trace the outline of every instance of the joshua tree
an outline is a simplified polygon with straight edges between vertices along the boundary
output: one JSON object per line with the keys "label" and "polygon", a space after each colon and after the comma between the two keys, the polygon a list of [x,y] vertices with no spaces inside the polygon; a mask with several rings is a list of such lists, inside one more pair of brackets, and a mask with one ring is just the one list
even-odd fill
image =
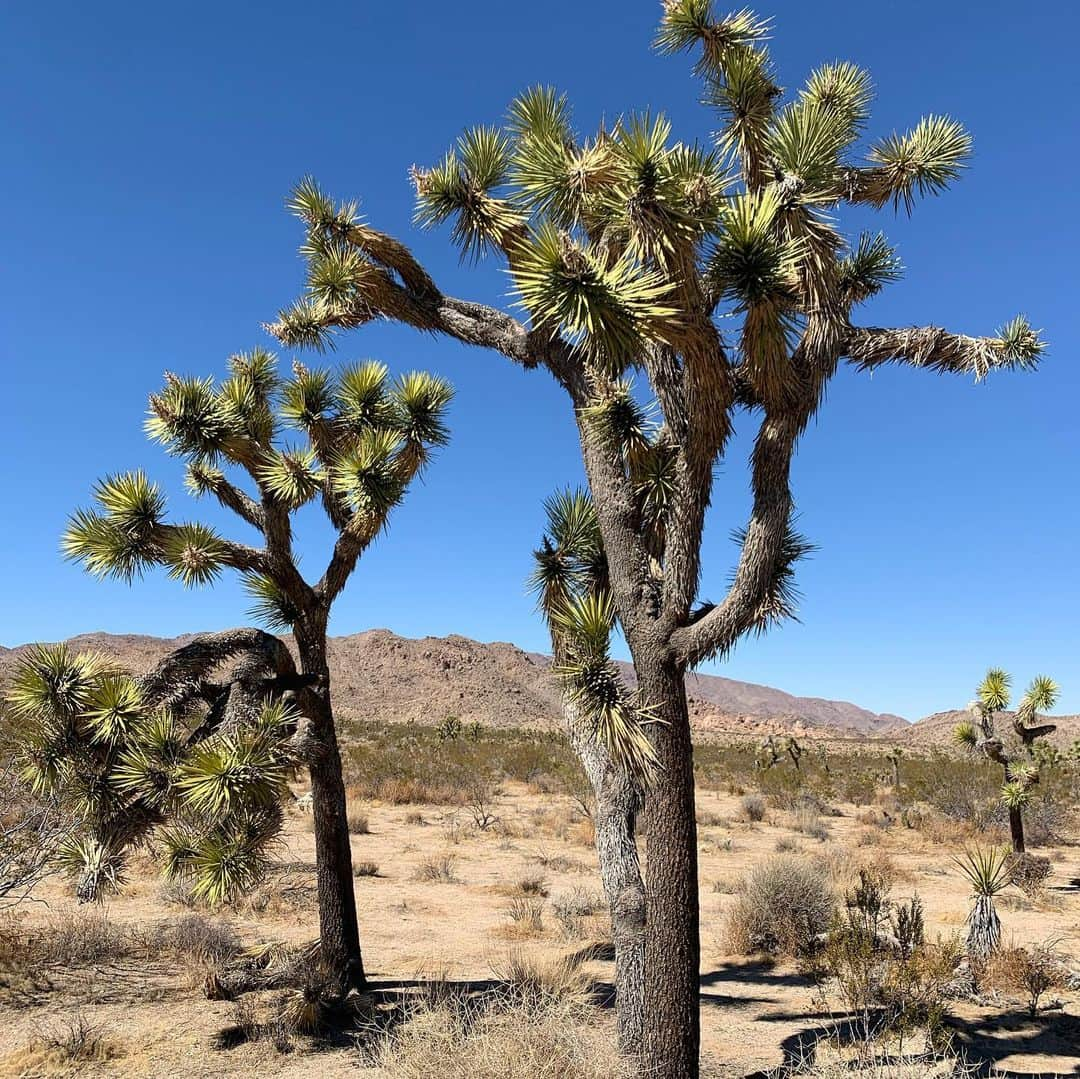
{"label": "joshua tree", "polygon": [[596,798],[595,822],[597,857],[610,912],[615,949],[617,1026],[620,1050],[628,1054],[638,1052],[644,1035],[645,891],[635,837],[636,823],[655,764],[655,753],[642,728],[650,717],[637,695],[630,692],[609,654],[610,638],[615,619],[608,582],[608,572],[595,511],[585,492],[568,490],[546,502],[547,529],[536,552],[532,582],[550,631],[556,673],[562,680],[564,722],[571,742],[580,759]]}
{"label": "joshua tree", "polygon": [[[670,123],[661,115],[626,116],[583,140],[574,132],[567,102],[552,89],[532,88],[511,104],[505,128],[475,127],[434,167],[414,170],[419,224],[449,224],[462,254],[505,259],[523,320],[497,308],[447,296],[403,244],[358,219],[355,204],[335,204],[310,180],[299,185],[290,204],[307,226],[308,291],[270,327],[286,344],[325,347],[337,333],[384,317],[498,352],[527,369],[546,368],[568,395],[607,560],[613,611],[633,657],[640,693],[658,722],[651,729],[659,766],[647,800],[646,1067],[657,1079],[697,1075],[699,964],[697,860],[691,737],[685,687],[686,671],[792,613],[792,565],[806,548],[793,529],[792,456],[841,362],[867,372],[891,363],[982,378],[994,368],[1031,368],[1044,347],[1025,319],[1015,318],[991,337],[969,337],[934,327],[881,328],[858,325],[854,309],[900,275],[899,261],[881,234],[848,241],[836,226],[846,205],[912,208],[919,197],[939,192],[960,175],[972,143],[960,124],[941,115],[922,119],[909,133],[881,138],[859,162],[873,92],[868,74],[848,62],[822,66],[793,97],[781,91],[765,45],[767,25],[748,12],[717,19],[708,0],[665,0],[657,43],[663,53],[695,50],[708,104],[718,112],[720,133],[714,149],[673,140]],[[759,420],[751,465],[752,508],[729,591],[719,604],[698,604],[702,533],[716,467],[728,450],[735,416],[744,409]],[[640,501],[631,454],[641,451],[665,504],[662,530]],[[642,445],[635,432],[642,399],[656,401],[657,433]],[[632,375],[648,383],[635,391]]]}
{"label": "joshua tree", "polygon": [[892,774],[892,785],[894,789],[898,791],[900,787],[900,762],[903,758],[904,754],[900,747],[894,747],[887,753],[886,758],[890,763]]}
{"label": "joshua tree", "polygon": [[[74,824],[56,851],[56,861],[76,879],[79,901],[97,900],[122,885],[129,850],[157,831],[169,876],[190,880],[195,895],[212,902],[226,900],[254,885],[264,869],[267,848],[280,831],[287,781],[297,758],[293,746],[298,714],[288,703],[306,688],[284,643],[256,628],[197,635],[141,677],[133,677],[98,655],[71,652],[65,645],[36,645],[18,664],[11,687],[23,777],[37,797]],[[210,680],[216,668],[232,660],[240,660],[224,683]]]}
{"label": "joshua tree", "polygon": [[974,905],[968,919],[967,951],[972,960],[979,964],[984,963],[1000,945],[1001,929],[1000,920],[994,904],[994,897],[1012,882],[1007,848],[985,851],[979,850],[967,851],[956,863],[973,888]]}
{"label": "joshua tree", "polygon": [[[163,493],[140,472],[107,478],[96,486],[97,510],[78,512],[70,522],[64,547],[92,573],[130,580],[148,566],[161,565],[187,585],[211,583],[225,567],[239,572],[255,602],[254,612],[271,626],[292,628],[302,675],[313,683],[302,697],[303,721],[294,743],[311,776],[323,962],[342,985],[363,983],[342,772],[331,702],[326,633],[331,608],[364,551],[381,531],[412,480],[447,437],[443,415],[453,393],[446,382],[425,373],[409,373],[390,383],[386,366],[373,361],[348,367],[336,374],[295,364],[291,378],[280,379],[273,355],[259,349],[230,359],[230,376],[221,383],[168,375],[163,390],[150,398],[149,435],[187,462],[187,486],[196,495],[210,494],[263,537],[264,546],[255,547],[223,538],[203,523],[166,524]],[[291,513],[318,499],[338,536],[322,576],[313,585],[300,576],[292,545]],[[294,448],[279,441],[284,427],[306,435],[306,444]],[[245,473],[256,494],[249,494],[223,470]]]}
{"label": "joshua tree", "polygon": [[770,734],[759,743],[759,755],[755,762],[755,767],[765,771],[777,766],[783,761],[785,754],[793,763],[797,771],[801,771],[801,759],[805,751],[801,745],[794,736],[788,736],[780,737]]}
{"label": "joshua tree", "polygon": [[973,719],[959,723],[954,729],[954,738],[957,743],[973,751],[980,751],[989,759],[1002,767],[1005,775],[1000,799],[1008,812],[1013,853],[1025,853],[1025,840],[1022,813],[1031,796],[1031,790],[1039,781],[1042,758],[1037,740],[1051,734],[1057,729],[1055,724],[1038,722],[1038,712],[1054,708],[1059,688],[1053,680],[1045,676],[1035,676],[1020,701],[1012,720],[1013,729],[1019,740],[1019,755],[1010,752],[995,730],[995,714],[1009,708],[1011,677],[1003,670],[991,667],[977,689],[977,697],[968,707]]}

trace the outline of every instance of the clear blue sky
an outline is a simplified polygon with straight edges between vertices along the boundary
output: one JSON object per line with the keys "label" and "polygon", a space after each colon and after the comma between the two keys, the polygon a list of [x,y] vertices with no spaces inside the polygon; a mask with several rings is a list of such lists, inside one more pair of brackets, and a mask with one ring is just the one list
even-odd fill
{"label": "clear blue sky", "polygon": [[[517,91],[542,80],[568,91],[583,129],[629,108],[666,109],[683,139],[706,138],[711,125],[685,58],[658,58],[649,47],[659,7],[653,0],[581,0],[378,3],[68,3],[4,4],[0,168],[5,196],[0,223],[0,358],[4,365],[2,477],[8,511],[0,536],[0,641],[7,645],[94,630],[171,634],[244,622],[245,598],[233,581],[192,593],[158,575],[134,587],[94,581],[58,555],[64,520],[102,473],[143,465],[168,488],[177,517],[197,512],[180,485],[180,467],[142,437],[145,400],[165,370],[220,374],[228,353],[267,340],[259,325],[299,292],[298,224],[282,210],[290,185],[310,171],[335,195],[360,198],[370,221],[407,239],[449,293],[500,303],[507,283],[497,267],[462,268],[445,235],[413,232],[408,166],[433,162],[466,124],[496,121]],[[987,664],[1006,665],[1021,680],[1044,670],[1063,684],[1062,710],[1080,712],[1078,510],[1076,229],[1078,8],[1073,3],[772,2],[759,10],[776,18],[773,51],[789,87],[821,61],[850,58],[871,69],[879,92],[872,132],[902,130],[926,111],[945,111],[967,122],[976,140],[972,169],[949,194],[922,203],[913,218],[881,216],[909,272],[861,315],[870,324],[929,322],[986,334],[1020,310],[1046,331],[1052,347],[1039,374],[1001,376],[982,386],[903,369],[837,377],[818,420],[803,442],[794,477],[804,530],[821,548],[800,573],[803,621],[741,646],[720,673],[915,717],[965,702]],[[547,642],[524,586],[545,494],[581,475],[568,408],[544,373],[525,374],[498,357],[382,324],[345,337],[335,358],[382,357],[394,370],[431,367],[457,384],[453,440],[358,572],[335,612],[334,633],[384,626],[409,636],[456,633],[543,650]],[[720,598],[734,557],[727,533],[746,516],[745,429],[718,481],[706,544],[703,596]],[[307,517],[304,569],[321,566],[328,534]]]}

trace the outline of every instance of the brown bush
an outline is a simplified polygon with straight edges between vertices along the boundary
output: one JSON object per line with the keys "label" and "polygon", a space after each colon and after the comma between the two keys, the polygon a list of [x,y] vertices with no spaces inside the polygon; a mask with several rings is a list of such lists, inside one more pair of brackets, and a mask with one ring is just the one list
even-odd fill
{"label": "brown bush", "polygon": [[743,954],[765,953],[801,957],[815,952],[833,917],[837,904],[824,866],[819,862],[793,855],[773,855],[752,868],[744,879],[739,893],[726,915],[722,936],[729,950]]}

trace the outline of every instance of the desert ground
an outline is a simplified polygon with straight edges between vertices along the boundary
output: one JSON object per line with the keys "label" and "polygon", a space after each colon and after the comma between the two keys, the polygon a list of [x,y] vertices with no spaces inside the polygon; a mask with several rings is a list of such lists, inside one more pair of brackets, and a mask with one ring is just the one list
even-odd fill
{"label": "desert ground", "polygon": [[[351,800],[356,887],[367,972],[380,999],[413,993],[418,982],[484,983],[497,978],[511,956],[582,958],[581,971],[593,983],[598,1029],[609,1034],[612,1013],[604,1007],[612,974],[605,907],[599,889],[590,821],[572,797],[506,781],[480,816],[466,805],[394,804],[376,799]],[[67,883],[52,877],[4,920],[5,932],[24,935],[80,919],[101,919],[148,942],[145,955],[47,963],[18,977],[0,967],[0,1074],[26,1076],[69,1074],[112,1076],[341,1076],[394,1074],[364,1069],[364,1059],[348,1039],[299,1038],[284,1052],[266,1040],[230,1042],[221,1033],[243,1023],[242,1009],[272,1008],[274,991],[245,997],[246,1004],[205,998],[201,965],[192,957],[152,954],[162,923],[178,924],[193,914],[145,855],[138,857],[126,887],[99,909],[76,908]],[[824,863],[839,892],[851,886],[860,866],[875,868],[892,883],[892,898],[922,897],[928,936],[961,933],[969,907],[968,890],[952,861],[954,845],[935,835],[900,825],[874,806],[834,805],[812,836],[794,813],[773,807],[758,824],[744,819],[738,791],[702,790],[699,796],[702,934],[701,997],[705,1075],[749,1077],[806,1058],[840,1013],[795,963],[733,955],[725,945],[724,918],[747,868],[783,850]],[[1080,991],[1050,990],[1037,1017],[1031,1019],[1019,999],[998,991],[949,1005],[949,1023],[958,1049],[989,1073],[1017,1076],[1080,1075]],[[245,947],[277,942],[300,945],[317,935],[311,815],[293,806],[273,873],[253,897],[205,916],[232,927]],[[1074,970],[1080,965],[1080,845],[1051,847],[1052,874],[1041,896],[1031,900],[1013,888],[998,898],[1005,941],[1028,945],[1053,939]],[[47,1046],[77,1022],[101,1040],[92,1060],[65,1066]]]}

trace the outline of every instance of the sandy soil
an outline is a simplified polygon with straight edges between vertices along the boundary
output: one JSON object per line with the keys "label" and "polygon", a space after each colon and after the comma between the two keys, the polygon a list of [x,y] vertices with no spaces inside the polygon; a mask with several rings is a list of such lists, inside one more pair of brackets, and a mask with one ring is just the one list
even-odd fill
{"label": "sandy soil", "polygon": [[[377,862],[379,873],[356,881],[366,965],[375,983],[396,983],[436,970],[462,980],[487,979],[511,948],[538,953],[567,953],[583,944],[566,938],[550,909],[553,900],[576,889],[599,890],[588,827],[567,799],[505,786],[495,808],[500,822],[484,832],[476,828],[468,810],[418,806],[363,805],[372,833],[353,837],[354,861]],[[756,964],[724,953],[721,922],[736,882],[748,866],[783,844],[848,867],[874,861],[894,867],[894,899],[918,893],[924,903],[929,934],[958,932],[968,911],[967,891],[945,847],[901,826],[887,831],[860,822],[853,806],[840,806],[841,816],[826,818],[830,838],[820,841],[796,833],[791,816],[774,810],[766,823],[753,825],[737,820],[737,799],[727,794],[701,793],[702,1021],[708,1075],[740,1077],[789,1061],[831,1021],[814,987],[791,966]],[[280,1056],[264,1043],[223,1050],[213,1048],[213,1036],[232,1020],[233,1004],[205,1000],[190,976],[161,967],[123,964],[87,971],[42,971],[40,989],[16,1004],[0,995],[0,1074],[32,1076],[50,1073],[26,1048],[38,1032],[78,1014],[106,1031],[121,1055],[105,1063],[82,1066],[81,1074],[132,1076],[356,1076],[357,1057],[345,1046]],[[957,1005],[953,1010],[960,1040],[1007,1075],[1080,1075],[1080,992],[1057,994],[1062,1006],[1029,1020],[1019,1001],[999,1000],[993,1006]],[[247,941],[309,941],[317,934],[310,818],[294,811],[287,826],[277,898],[259,913],[246,908],[224,912]],[[1080,968],[1080,845],[1052,850],[1053,874],[1045,897],[1035,903],[1007,894],[999,904],[1006,939],[1028,944],[1053,938]],[[183,909],[165,902],[152,867],[142,863],[124,893],[107,904],[110,919],[141,924],[179,916]],[[531,938],[517,934],[506,912],[520,880],[540,877],[548,894],[541,934]],[[27,921],[72,905],[61,883],[49,882],[24,910]],[[434,882],[418,879],[423,861],[451,854],[455,880]],[[611,981],[611,963],[597,959],[586,968],[600,984]]]}

